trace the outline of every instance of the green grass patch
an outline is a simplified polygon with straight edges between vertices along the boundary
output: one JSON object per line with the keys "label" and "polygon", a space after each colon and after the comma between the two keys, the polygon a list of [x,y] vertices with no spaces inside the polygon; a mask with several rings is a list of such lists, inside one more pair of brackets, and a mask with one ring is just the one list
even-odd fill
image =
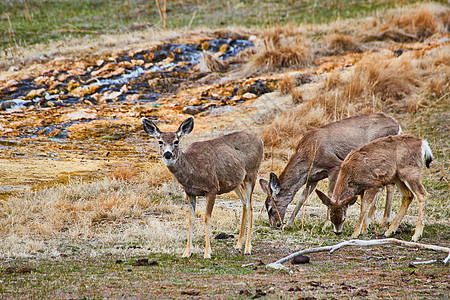
{"label": "green grass patch", "polygon": [[[67,0],[26,0],[22,1],[0,1],[0,49],[7,49],[19,46],[28,46],[53,40],[62,40],[82,36],[94,36],[105,33],[114,33],[127,32],[147,28],[161,28],[161,23],[155,1],[133,0],[122,1],[84,0],[71,1]],[[252,26],[261,27],[286,24],[292,22],[299,24],[304,23],[324,23],[332,21],[338,18],[350,18],[363,16],[375,10],[389,9],[399,5],[404,5],[420,1],[402,1],[398,0],[380,1],[336,1],[318,3],[312,0],[296,1],[217,1],[168,1],[167,15],[168,21],[167,28],[173,29],[190,27],[206,27],[220,28],[236,25],[248,27]]]}

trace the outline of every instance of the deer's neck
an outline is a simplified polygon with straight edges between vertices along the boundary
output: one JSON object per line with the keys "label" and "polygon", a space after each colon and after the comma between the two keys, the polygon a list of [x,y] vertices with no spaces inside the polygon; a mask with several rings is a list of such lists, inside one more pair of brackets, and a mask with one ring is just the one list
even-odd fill
{"label": "deer's neck", "polygon": [[279,194],[280,198],[285,199],[286,205],[290,203],[293,199],[295,195],[298,191],[306,182],[308,171],[307,167],[297,164],[288,164],[285,169],[280,176],[280,190]]}
{"label": "deer's neck", "polygon": [[190,181],[195,174],[195,171],[191,164],[189,163],[189,159],[182,153],[180,153],[179,157],[175,164],[168,166],[169,171],[173,174],[179,183],[184,186],[185,185]]}
{"label": "deer's neck", "polygon": [[357,195],[364,191],[364,189],[362,189],[358,186],[353,185],[349,184],[348,180],[339,180],[341,178],[339,178],[337,183],[334,190],[332,198],[336,201],[340,202],[347,198],[352,196]]}

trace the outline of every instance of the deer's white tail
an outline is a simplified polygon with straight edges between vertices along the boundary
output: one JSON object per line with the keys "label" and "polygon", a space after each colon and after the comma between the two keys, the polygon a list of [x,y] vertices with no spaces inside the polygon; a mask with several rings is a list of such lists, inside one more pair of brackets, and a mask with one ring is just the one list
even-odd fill
{"label": "deer's white tail", "polygon": [[422,157],[425,157],[425,163],[427,168],[429,168],[429,166],[433,159],[433,155],[428,143],[426,140],[423,140],[422,145]]}

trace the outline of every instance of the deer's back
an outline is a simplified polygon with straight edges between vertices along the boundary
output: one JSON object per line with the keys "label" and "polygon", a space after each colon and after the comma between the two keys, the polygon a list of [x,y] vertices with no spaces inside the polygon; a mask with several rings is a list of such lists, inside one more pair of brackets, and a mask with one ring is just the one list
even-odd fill
{"label": "deer's back", "polygon": [[423,165],[422,154],[422,139],[411,135],[399,135],[395,136],[389,136],[375,140],[350,153],[343,163],[341,169],[341,173],[346,174],[347,180],[367,187],[372,186],[375,181],[381,186],[394,183],[397,178],[401,179],[412,176],[419,176]]}
{"label": "deer's back", "polygon": [[280,177],[283,186],[289,186],[298,181],[298,175],[292,177],[292,174],[304,174],[309,169],[311,162],[314,160],[310,175],[312,179],[317,181],[327,177],[328,171],[335,167],[339,167],[347,155],[352,151],[378,138],[398,134],[400,127],[396,120],[381,113],[376,113],[372,114],[363,114],[348,118],[335,122],[310,130],[301,138],[296,147],[296,151],[289,161]]}
{"label": "deer's back", "polygon": [[[344,119],[340,121],[334,122],[324,126],[310,130],[298,143],[297,149],[310,149],[316,147],[317,149],[316,157],[326,159],[331,158],[343,161],[350,152],[378,138],[398,134],[399,130],[399,124],[392,118],[381,113],[375,114],[364,114]],[[320,164],[319,160],[316,162]]]}

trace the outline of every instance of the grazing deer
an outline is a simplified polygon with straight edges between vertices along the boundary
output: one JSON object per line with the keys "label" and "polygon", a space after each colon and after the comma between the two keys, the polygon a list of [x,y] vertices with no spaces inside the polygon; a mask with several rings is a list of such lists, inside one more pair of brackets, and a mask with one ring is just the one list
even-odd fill
{"label": "grazing deer", "polygon": [[[260,178],[261,189],[267,194],[265,204],[269,217],[270,227],[280,227],[283,221],[287,207],[301,187],[306,184],[297,205],[288,222],[285,226],[291,226],[297,214],[304,202],[314,190],[319,181],[328,177],[329,181],[328,192],[331,195],[342,162],[351,151],[360,147],[377,138],[399,134],[402,130],[396,120],[381,113],[359,115],[328,124],[324,126],[312,129],[306,133],[298,143],[296,149],[279,178],[271,172],[269,182]],[[388,222],[390,216],[393,188],[387,186],[386,204],[383,222]],[[328,222],[328,213],[327,220],[324,225],[324,229]]]}
{"label": "grazing deer", "polygon": [[255,184],[259,167],[263,156],[263,141],[258,137],[242,131],[232,133],[210,140],[192,143],[184,152],[181,151],[180,144],[181,139],[193,130],[194,118],[190,117],[181,124],[176,132],[162,132],[153,122],[146,118],[142,118],[143,128],[148,134],[159,142],[161,155],[164,163],[177,180],[184,188],[190,208],[189,220],[190,226],[187,245],[183,257],[189,257],[191,253],[196,203],[196,196],[205,196],[207,201],[205,217],[206,228],[205,233],[205,258],[211,258],[210,233],[210,219],[215,201],[216,195],[226,193],[234,190],[241,200],[243,204],[242,216],[238,241],[235,248],[240,250],[243,245],[245,226],[245,219],[247,223],[247,236],[244,254],[247,255],[251,254],[252,206],[252,194]]}
{"label": "grazing deer", "polygon": [[389,184],[396,184],[402,195],[402,201],[400,209],[389,228],[384,234],[386,238],[396,231],[410,204],[415,195],[418,200],[418,219],[412,241],[418,241],[423,231],[423,220],[426,211],[427,193],[421,182],[421,175],[424,157],[427,169],[433,158],[428,142],[412,135],[400,135],[381,138],[371,142],[352,152],[347,156],[341,166],[331,199],[317,189],[316,192],[323,203],[329,207],[330,215],[336,233],[342,233],[342,225],[345,219],[347,208],[355,202],[358,194],[364,194],[361,204],[361,213],[352,238],[358,237],[361,232],[362,223],[367,217],[368,206],[372,203],[374,197],[380,188]]}

